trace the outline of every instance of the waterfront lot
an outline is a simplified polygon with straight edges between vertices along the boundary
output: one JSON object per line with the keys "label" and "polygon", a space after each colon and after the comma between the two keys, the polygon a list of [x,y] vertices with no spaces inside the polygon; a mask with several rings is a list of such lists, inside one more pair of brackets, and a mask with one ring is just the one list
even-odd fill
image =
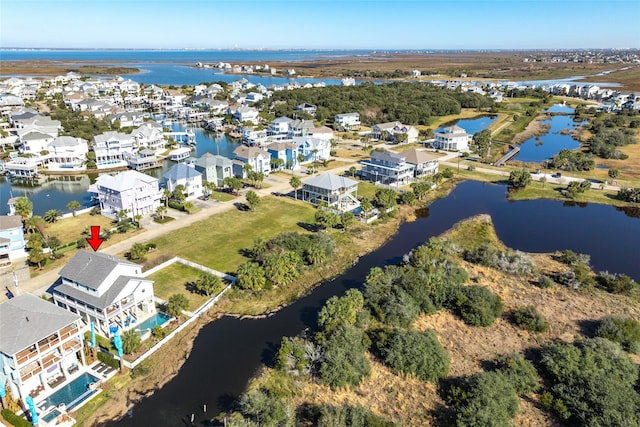
{"label": "waterfront lot", "polygon": [[188,311],[194,311],[207,301],[210,297],[196,293],[192,289],[191,284],[198,280],[202,272],[192,267],[176,262],[147,277],[154,282],[154,294],[158,297],[166,301],[174,294],[180,293],[185,295],[189,302]]}

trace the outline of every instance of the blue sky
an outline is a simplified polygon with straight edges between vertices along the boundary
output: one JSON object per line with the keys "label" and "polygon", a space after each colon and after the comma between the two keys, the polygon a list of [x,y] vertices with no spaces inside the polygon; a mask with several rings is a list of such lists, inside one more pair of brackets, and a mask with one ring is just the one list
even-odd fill
{"label": "blue sky", "polygon": [[492,49],[640,47],[640,0],[613,0],[586,1],[572,0],[435,1],[430,0],[398,1],[342,0],[251,1],[201,0],[0,0],[0,47],[89,48],[265,48],[398,49]]}

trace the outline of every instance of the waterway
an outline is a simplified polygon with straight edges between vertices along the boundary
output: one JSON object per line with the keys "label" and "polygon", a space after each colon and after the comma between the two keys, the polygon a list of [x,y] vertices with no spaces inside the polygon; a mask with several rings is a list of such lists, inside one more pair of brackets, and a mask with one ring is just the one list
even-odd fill
{"label": "waterway", "polygon": [[520,145],[520,153],[513,159],[524,162],[533,162],[540,163],[552,157],[563,149],[573,150],[580,147],[580,142],[574,138],[571,134],[581,122],[575,122],[570,114],[574,114],[574,109],[558,104],[548,108],[547,112],[556,113],[548,119],[541,121],[541,124],[550,126],[549,131],[543,135],[531,137]]}
{"label": "waterway", "polygon": [[[323,283],[307,295],[269,317],[260,319],[243,319],[224,317],[205,326],[196,337],[192,351],[177,375],[151,396],[140,401],[125,418],[106,424],[120,427],[170,425],[191,425],[188,421],[193,413],[196,425],[201,425],[221,411],[226,410],[245,388],[248,381],[262,364],[270,363],[283,336],[293,336],[308,328],[312,330],[316,327],[317,313],[327,299],[335,295],[342,295],[347,289],[361,286],[370,268],[398,263],[411,249],[440,234],[458,221],[483,212],[492,216],[498,236],[508,246],[529,252],[548,252],[568,248],[581,253],[590,253],[594,269],[625,273],[640,281],[640,255],[635,251],[630,251],[640,240],[640,219],[627,215],[622,210],[609,206],[592,204],[579,205],[547,200],[538,200],[513,202],[506,200],[506,186],[470,181],[460,184],[448,197],[435,201],[416,221],[403,224],[396,235],[376,251],[360,258],[359,263],[334,280]],[[207,405],[208,412],[204,414],[203,405]]]}
{"label": "waterway", "polygon": [[488,128],[497,118],[497,115],[487,115],[479,117],[468,119],[461,119],[446,123],[435,131],[440,132],[444,128],[450,126],[456,125],[464,129],[467,134],[473,135],[476,133]]}

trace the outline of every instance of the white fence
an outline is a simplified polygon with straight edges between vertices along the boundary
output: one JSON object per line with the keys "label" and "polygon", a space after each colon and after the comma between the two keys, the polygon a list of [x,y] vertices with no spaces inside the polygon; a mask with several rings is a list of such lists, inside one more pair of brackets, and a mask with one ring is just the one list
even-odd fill
{"label": "white fence", "polygon": [[207,267],[184,259],[177,256],[160,264],[150,269],[142,274],[143,277],[146,277],[176,262],[177,262],[217,276],[232,283],[235,283],[237,279],[233,276],[218,271]]}

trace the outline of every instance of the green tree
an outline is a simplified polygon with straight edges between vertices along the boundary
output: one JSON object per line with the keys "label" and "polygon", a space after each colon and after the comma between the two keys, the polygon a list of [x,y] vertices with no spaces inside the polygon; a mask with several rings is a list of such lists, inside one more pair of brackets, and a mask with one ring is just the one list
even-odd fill
{"label": "green tree", "polygon": [[47,240],[47,245],[51,250],[54,253],[62,244],[61,240],[58,237],[54,236],[50,236]]}
{"label": "green tree", "polygon": [[255,191],[251,190],[250,190],[246,193],[246,197],[247,203],[251,211],[255,211],[256,207],[260,204],[261,199],[260,198]]}
{"label": "green tree", "polygon": [[350,385],[357,385],[365,377],[369,375],[370,371],[370,365],[365,355],[367,347],[365,335],[362,330],[352,326],[343,325],[339,325],[329,336],[324,345],[324,358],[319,367],[319,377],[321,382],[328,385],[333,389],[341,388]]}
{"label": "green tree", "polygon": [[535,392],[540,388],[539,380],[537,371],[531,362],[527,360],[520,354],[512,354],[500,358],[497,363],[499,372],[507,378],[509,382],[515,389],[518,394],[522,395]]}
{"label": "green tree", "polygon": [[209,273],[203,273],[195,283],[195,287],[198,292],[207,296],[211,296],[213,294],[218,292],[222,289],[223,285],[222,281],[219,276]]}
{"label": "green tree", "polygon": [[72,201],[70,201],[66,206],[67,209],[72,211],[74,218],[76,215],[77,210],[81,208],[81,204],[78,201],[74,200]]}
{"label": "green tree", "polygon": [[44,254],[41,246],[37,246],[30,249],[28,258],[29,262],[38,266],[38,269],[42,269],[43,263],[46,263],[46,255]]}
{"label": "green tree", "polygon": [[325,333],[329,332],[341,325],[355,326],[358,313],[364,308],[364,299],[362,293],[356,289],[349,289],[343,297],[334,296],[328,299],[318,315],[318,324]]}
{"label": "green tree", "polygon": [[15,202],[14,206],[16,214],[18,214],[22,219],[24,221],[32,215],[33,206],[31,201],[25,197],[19,197]]}
{"label": "green tree", "polygon": [[178,201],[182,203],[186,198],[185,194],[186,188],[183,184],[179,184],[175,186],[173,193],[173,197]]}
{"label": "green tree", "polygon": [[479,132],[475,133],[473,137],[474,149],[475,151],[481,159],[486,160],[489,154],[491,141],[491,130],[486,129]]}
{"label": "green tree", "polygon": [[327,211],[323,209],[317,209],[314,217],[317,224],[323,229],[335,227],[338,223],[339,219],[338,215],[332,212]]}
{"label": "green tree", "polygon": [[373,210],[373,206],[370,200],[368,199],[362,199],[361,202],[361,206],[360,206],[364,214],[365,218],[369,218],[369,213]]}
{"label": "green tree", "polygon": [[54,223],[62,216],[60,211],[59,211],[55,209],[51,209],[51,210],[46,211],[43,217],[44,221],[48,223]]}
{"label": "green tree", "polygon": [[129,252],[129,256],[131,260],[144,260],[145,255],[147,254],[148,250],[146,246],[140,243],[134,243],[131,248]]}
{"label": "green tree", "polygon": [[406,205],[413,206],[418,202],[418,200],[414,192],[406,192],[401,195],[401,197],[402,203]]}
{"label": "green tree", "polygon": [[503,305],[499,296],[491,292],[488,288],[482,286],[473,285],[460,287],[455,297],[454,304],[465,323],[475,326],[488,326],[492,324],[494,320],[501,316],[503,311]]}
{"label": "green tree", "polygon": [[389,366],[395,371],[407,374],[415,374],[420,380],[435,382],[447,375],[449,367],[449,356],[440,344],[434,330],[428,330],[421,332],[410,330],[397,330],[388,340],[385,344],[382,352],[385,364]]}
{"label": "green tree", "polygon": [[41,228],[44,224],[45,223],[42,217],[35,215],[37,216],[32,216],[26,219],[25,222],[25,228],[27,232],[32,233],[36,231],[41,229]]}
{"label": "green tree", "polygon": [[607,316],[602,319],[596,331],[595,335],[620,344],[626,351],[636,354],[640,353],[640,323],[636,320],[630,317],[624,316]]}
{"label": "green tree", "polygon": [[610,168],[608,171],[608,176],[613,180],[614,180],[618,177],[620,172],[619,169],[615,168]]}
{"label": "green tree", "polygon": [[189,302],[184,294],[174,294],[170,296],[168,301],[166,310],[168,314],[174,317],[180,317],[183,310],[187,310],[189,306]]}
{"label": "green tree", "polygon": [[549,327],[547,320],[540,314],[535,306],[531,305],[524,306],[513,309],[512,317],[513,323],[523,329],[533,332],[541,333],[547,331]]}
{"label": "green tree", "polygon": [[311,265],[317,265],[321,264],[327,260],[327,256],[323,249],[320,245],[316,244],[312,244],[307,247],[304,252],[304,258],[307,263]]}
{"label": "green tree", "polygon": [[236,273],[238,286],[242,289],[247,289],[257,291],[263,289],[266,283],[266,278],[264,270],[258,263],[252,262],[247,262],[240,265]]}
{"label": "green tree", "polygon": [[508,182],[511,187],[518,189],[524,188],[531,183],[532,179],[530,172],[523,168],[516,170],[512,171],[509,176]]}
{"label": "green tree", "polygon": [[165,204],[165,208],[169,209],[168,208],[168,203],[172,195],[172,192],[169,190],[168,189],[164,189],[162,193]]}
{"label": "green tree", "polygon": [[294,175],[293,175],[289,181],[290,186],[294,189],[294,194],[296,201],[297,199],[297,189],[301,187],[302,185],[302,183],[299,177]]}
{"label": "green tree", "polygon": [[161,205],[156,208],[155,213],[159,216],[160,220],[164,219],[164,217],[167,213],[167,209],[169,209],[165,206]]}
{"label": "green tree", "polygon": [[415,182],[410,185],[413,190],[414,193],[418,200],[423,200],[431,189],[431,185],[429,183],[422,181],[418,181],[420,182]]}
{"label": "green tree", "polygon": [[122,337],[122,349],[125,354],[131,354],[135,352],[140,347],[141,343],[141,338],[139,332],[135,329],[130,329],[123,332]]}
{"label": "green tree", "polygon": [[270,164],[271,162],[271,168],[274,170],[280,170],[285,165],[285,161],[283,159],[277,158],[272,158]]}
{"label": "green tree", "polygon": [[344,212],[341,217],[340,220],[341,225],[345,231],[355,222],[355,215],[351,212]]}
{"label": "green tree", "polygon": [[234,177],[228,177],[224,178],[224,185],[232,189],[233,192],[237,195],[239,190],[242,188],[242,184],[243,184],[241,179]]}
{"label": "green tree", "polygon": [[502,374],[495,372],[483,372],[473,376],[468,380],[460,401],[454,403],[455,425],[461,427],[502,427],[511,425],[511,421],[518,410],[518,399],[514,387]]}
{"label": "green tree", "polygon": [[265,256],[263,266],[265,274],[274,285],[284,285],[293,282],[299,275],[300,256],[296,253],[292,251],[281,253],[270,253]]}
{"label": "green tree", "polygon": [[375,194],[374,198],[377,204],[381,207],[386,210],[386,209],[395,208],[397,201],[397,194],[394,190],[390,189],[378,189]]}
{"label": "green tree", "polygon": [[352,177],[356,177],[355,176],[357,169],[355,166],[351,166],[349,169],[349,171],[352,176]]}

